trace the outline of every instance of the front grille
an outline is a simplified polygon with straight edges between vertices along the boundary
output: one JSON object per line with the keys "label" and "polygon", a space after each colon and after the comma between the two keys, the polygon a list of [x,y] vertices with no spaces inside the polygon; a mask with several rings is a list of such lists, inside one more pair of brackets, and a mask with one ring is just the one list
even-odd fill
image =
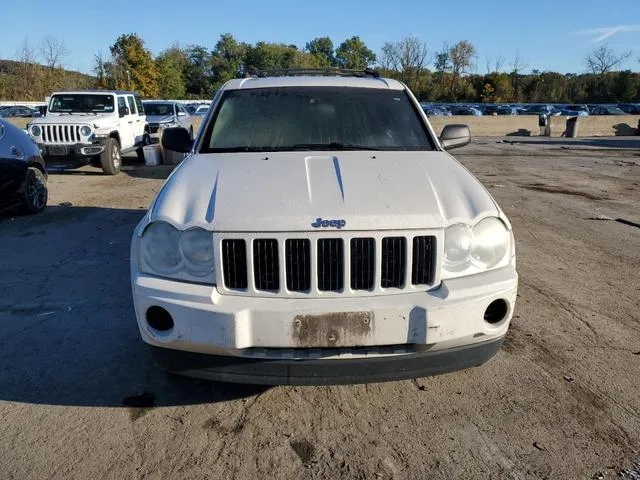
{"label": "front grille", "polygon": [[418,236],[413,238],[412,280],[412,285],[428,285],[432,283],[435,275],[435,266],[432,260],[434,251],[435,243],[434,237],[426,236]]}
{"label": "front grille", "polygon": [[320,235],[310,235],[311,238],[288,238],[280,234],[272,235],[277,238],[222,238],[221,261],[224,287],[229,290],[241,291],[236,294],[258,295],[262,292],[271,292],[283,295],[302,294],[306,295],[322,292],[337,294],[351,293],[382,295],[434,285],[436,280],[436,236],[418,235],[379,237],[351,237],[347,234],[335,232],[330,239]]}
{"label": "front grille", "polygon": [[224,240],[222,243],[222,257],[225,286],[230,289],[245,289],[248,287],[246,245],[245,240],[238,239],[232,240]]}
{"label": "front grille", "polygon": [[310,290],[311,286],[311,263],[310,240],[306,239],[288,239],[285,246],[286,264],[286,281],[288,291],[303,292]]}
{"label": "front grille", "polygon": [[406,256],[406,241],[404,237],[389,237],[383,238],[382,245],[382,251],[381,284],[382,288],[400,288],[404,285]]}
{"label": "front grille", "polygon": [[277,239],[256,239],[253,243],[253,251],[254,279],[256,290],[275,291],[279,290],[279,267],[278,244]]}
{"label": "front grille", "polygon": [[42,125],[42,137],[43,143],[52,144],[75,144],[81,142],[80,125]]}
{"label": "front grille", "polygon": [[344,284],[344,261],[343,242],[340,238],[337,239],[318,239],[317,252],[318,289],[321,291],[342,291]]}
{"label": "front grille", "polygon": [[375,239],[371,238],[352,238],[350,244],[351,252],[351,288],[354,290],[371,290],[374,286],[375,258]]}

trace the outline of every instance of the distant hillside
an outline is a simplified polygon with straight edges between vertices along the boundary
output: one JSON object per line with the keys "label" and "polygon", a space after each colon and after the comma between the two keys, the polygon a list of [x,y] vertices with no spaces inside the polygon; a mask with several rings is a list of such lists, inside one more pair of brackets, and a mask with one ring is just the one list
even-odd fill
{"label": "distant hillside", "polygon": [[68,89],[79,89],[94,88],[96,84],[96,77],[78,72],[65,70],[57,67],[53,69],[37,64],[28,64],[11,60],[0,60],[0,101],[42,101],[55,90]]}

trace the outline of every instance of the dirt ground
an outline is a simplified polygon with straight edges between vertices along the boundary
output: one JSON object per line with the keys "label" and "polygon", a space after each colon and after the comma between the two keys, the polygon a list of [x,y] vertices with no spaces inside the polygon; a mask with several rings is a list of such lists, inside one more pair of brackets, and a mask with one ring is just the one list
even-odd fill
{"label": "dirt ground", "polygon": [[640,432],[640,141],[616,141],[620,149],[603,149],[607,142],[524,139],[522,143],[502,143],[497,139],[480,139],[455,154],[488,187],[514,224],[520,281],[517,311],[503,349],[483,367],[441,376],[381,384],[328,387],[246,387],[172,378],[159,371],[139,337],[132,308],[128,264],[130,235],[169,172],[169,167],[144,167],[131,159],[118,177],[108,177],[91,168],[50,176],[50,207],[42,214],[29,217],[0,216],[0,478],[5,479],[75,478],[80,479],[250,479],[263,478],[436,479],[640,478]]}

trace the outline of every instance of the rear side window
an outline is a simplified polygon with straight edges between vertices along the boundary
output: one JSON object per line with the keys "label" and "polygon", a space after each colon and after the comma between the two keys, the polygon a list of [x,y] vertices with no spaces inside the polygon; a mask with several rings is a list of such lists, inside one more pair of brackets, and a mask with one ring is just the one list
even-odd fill
{"label": "rear side window", "polygon": [[224,92],[213,118],[207,128],[201,152],[248,151],[344,150],[433,150],[434,146],[421,116],[405,92],[395,90],[347,87],[282,87],[233,90]]}
{"label": "rear side window", "polygon": [[137,104],[138,115],[141,116],[145,115],[145,112],[143,104],[139,96],[136,95],[134,98],[135,98],[136,106]]}
{"label": "rear side window", "polygon": [[130,114],[136,114],[136,105],[133,96],[128,96],[127,98],[129,106],[130,112]]}

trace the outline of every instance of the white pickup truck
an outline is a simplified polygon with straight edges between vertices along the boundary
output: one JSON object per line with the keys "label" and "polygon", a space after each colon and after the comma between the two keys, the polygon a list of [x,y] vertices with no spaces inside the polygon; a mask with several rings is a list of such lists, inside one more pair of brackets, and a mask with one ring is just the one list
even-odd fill
{"label": "white pickup truck", "polygon": [[171,372],[224,381],[273,384],[315,384],[383,381],[442,373],[478,365],[492,357],[501,346],[514,311],[517,288],[514,236],[504,213],[481,183],[446,151],[470,143],[469,129],[463,125],[448,125],[438,138],[413,94],[397,80],[379,78],[374,73],[262,74],[255,77],[231,80],[218,91],[195,142],[183,128],[166,128],[162,140],[164,149],[191,153],[169,178],[134,233],[130,258],[135,310],[142,339],[152,346],[160,363]]}
{"label": "white pickup truck", "polygon": [[59,160],[70,157],[77,157],[91,161],[98,160],[102,169],[106,174],[114,175],[120,172],[123,154],[134,151],[142,158],[144,145],[149,144],[149,129],[143,105],[139,96],[133,92],[121,91],[72,91],[53,93],[50,99],[47,112],[45,117],[36,118],[28,124],[27,131],[40,148],[46,161]]}

